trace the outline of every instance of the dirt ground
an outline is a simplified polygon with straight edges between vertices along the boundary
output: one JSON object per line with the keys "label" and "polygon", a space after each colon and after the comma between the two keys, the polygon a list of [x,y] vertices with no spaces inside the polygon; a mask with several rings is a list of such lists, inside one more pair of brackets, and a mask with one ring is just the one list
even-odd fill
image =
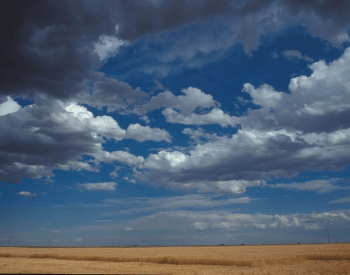
{"label": "dirt ground", "polygon": [[116,274],[350,274],[350,244],[315,244],[311,245],[270,245],[248,246],[235,246],[171,247],[93,248],[32,248],[10,247],[0,247],[0,273],[60,273],[71,274],[75,273]]}

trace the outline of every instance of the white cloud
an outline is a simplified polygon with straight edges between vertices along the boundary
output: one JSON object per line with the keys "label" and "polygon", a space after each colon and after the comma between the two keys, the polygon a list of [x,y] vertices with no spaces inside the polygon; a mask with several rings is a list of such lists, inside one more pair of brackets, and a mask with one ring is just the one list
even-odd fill
{"label": "white cloud", "polygon": [[79,190],[90,191],[112,191],[116,190],[117,184],[116,182],[102,182],[100,183],[92,183],[76,184],[77,188],[81,189]]}
{"label": "white cloud", "polygon": [[[94,44],[94,50],[98,55],[101,61],[114,57],[115,57],[118,52],[120,47],[126,45],[124,46],[128,45],[128,41],[124,40],[121,39],[115,36],[101,35],[98,42]],[[119,26],[117,24],[116,26],[116,33],[118,34],[119,30]]]}
{"label": "white cloud", "polygon": [[32,193],[28,191],[21,191],[17,193],[17,195],[26,196],[38,196],[34,193]]}
{"label": "white cloud", "polygon": [[81,126],[86,128],[92,132],[95,132],[104,136],[108,138],[112,138],[116,140],[129,139],[134,139],[141,142],[147,140],[160,141],[164,140],[170,142],[171,140],[170,134],[165,130],[157,128],[151,128],[148,126],[142,126],[139,124],[130,124],[127,129],[128,130],[121,129],[117,122],[113,118],[109,116],[100,116],[94,117],[93,114],[84,107],[75,103],[70,103],[65,109],[69,112],[74,114],[75,117],[79,119]]}
{"label": "white cloud", "polygon": [[[88,111],[87,108],[82,106],[75,103],[70,103],[69,105],[65,106],[65,110],[69,113],[69,115],[74,117],[76,119],[72,119],[71,126],[73,128],[79,129],[79,128],[83,131],[88,131],[100,134],[108,138],[112,138],[116,140],[121,140],[126,136],[126,131],[120,128],[118,124],[112,117],[108,116],[100,116],[94,117],[92,112]],[[61,118],[62,121],[67,121],[68,113],[66,116],[62,115]]]}
{"label": "white cloud", "polygon": [[252,98],[252,102],[257,105],[259,105],[265,108],[273,108],[277,106],[283,95],[284,94],[280,92],[276,92],[272,86],[265,84],[261,86],[260,86],[258,90],[254,88],[254,86],[248,83],[247,82],[244,86],[243,91],[249,93]]}
{"label": "white cloud", "polygon": [[74,238],[73,241],[76,242],[81,242],[83,240],[80,238]]}
{"label": "white cloud", "polygon": [[125,227],[125,231],[133,231],[133,228],[131,228],[127,227],[126,229]]}
{"label": "white cloud", "polygon": [[210,94],[206,94],[199,89],[192,87],[188,87],[190,88],[180,90],[184,95],[175,96],[173,93],[167,90],[154,96],[146,103],[140,106],[135,108],[135,111],[139,113],[145,113],[149,111],[161,108],[169,108],[176,109],[185,114],[189,114],[197,109],[203,108],[218,107],[221,105],[217,102],[216,102]]}
{"label": "white cloud", "polygon": [[314,63],[309,66],[314,72],[308,77],[303,75],[298,77],[292,78],[289,85],[290,94],[275,91],[273,87],[265,84],[256,89],[250,84],[245,84],[243,91],[249,93],[254,103],[261,106],[261,109],[250,110],[248,115],[242,122],[243,128],[268,129],[283,128],[295,131],[310,132],[331,132],[343,129],[349,129],[350,123],[346,118],[350,113],[350,85],[350,68],[346,65],[350,60],[350,48],[348,48],[339,59],[327,64],[323,61],[319,61]]}
{"label": "white cloud", "polygon": [[21,106],[9,96],[7,96],[7,101],[6,101],[1,104],[0,105],[0,116],[4,116],[4,115],[16,112],[21,108]]}
{"label": "white cloud", "polygon": [[152,128],[148,126],[142,126],[139,124],[130,124],[127,129],[126,134],[126,138],[133,139],[134,139],[141,142],[148,140],[159,141],[164,141],[171,142],[171,137],[168,131],[162,129],[156,128]]}
{"label": "white cloud", "polygon": [[209,112],[205,114],[198,114],[192,113],[189,115],[185,115],[173,109],[168,108],[164,110],[163,109],[162,113],[166,118],[167,122],[174,123],[189,125],[197,125],[214,124],[218,124],[224,127],[230,126],[235,127],[240,121],[240,119],[236,117],[232,117],[224,113],[221,109],[215,108]]}

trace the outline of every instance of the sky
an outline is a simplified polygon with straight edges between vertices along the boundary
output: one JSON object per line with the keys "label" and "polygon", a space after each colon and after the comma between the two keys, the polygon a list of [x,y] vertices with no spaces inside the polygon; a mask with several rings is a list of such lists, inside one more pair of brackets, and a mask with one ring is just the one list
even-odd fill
{"label": "sky", "polygon": [[208,0],[82,1],[14,1],[1,3],[1,35],[5,51],[1,51],[0,115],[0,246],[35,246],[218,245],[297,243],[326,243],[328,229],[331,242],[350,242],[350,236],[350,7],[350,1],[332,0]]}

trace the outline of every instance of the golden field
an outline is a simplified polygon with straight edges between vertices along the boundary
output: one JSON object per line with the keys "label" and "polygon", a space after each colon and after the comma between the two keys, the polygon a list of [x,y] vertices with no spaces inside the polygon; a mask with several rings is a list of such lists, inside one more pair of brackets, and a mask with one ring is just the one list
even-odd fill
{"label": "golden field", "polygon": [[350,274],[350,244],[306,244],[304,245],[270,245],[248,246],[205,246],[183,247],[132,247],[120,248],[116,247],[106,248],[38,248],[6,247],[0,247],[0,273],[64,273],[145,274]]}

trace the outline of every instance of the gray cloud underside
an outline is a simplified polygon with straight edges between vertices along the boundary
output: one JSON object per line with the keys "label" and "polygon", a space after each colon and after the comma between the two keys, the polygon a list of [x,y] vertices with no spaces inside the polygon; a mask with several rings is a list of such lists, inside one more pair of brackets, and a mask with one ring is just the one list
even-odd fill
{"label": "gray cloud underside", "polygon": [[[124,163],[132,166],[144,162],[143,157],[137,157],[128,152],[122,151],[107,152],[103,150],[104,138],[119,141],[123,139],[134,139],[141,142],[147,140],[160,141],[164,140],[170,142],[171,138],[167,131],[138,124],[130,124],[126,130],[122,129],[112,117],[106,116],[95,116],[84,107],[75,103],[67,103],[57,100],[52,100],[26,106],[18,110],[16,106],[11,112],[0,117],[0,180],[18,182],[24,177],[34,178],[53,177],[52,169],[67,170],[79,170],[98,171],[99,162],[113,163],[115,162]],[[84,155],[92,156],[93,160],[87,162],[81,161]]]}

